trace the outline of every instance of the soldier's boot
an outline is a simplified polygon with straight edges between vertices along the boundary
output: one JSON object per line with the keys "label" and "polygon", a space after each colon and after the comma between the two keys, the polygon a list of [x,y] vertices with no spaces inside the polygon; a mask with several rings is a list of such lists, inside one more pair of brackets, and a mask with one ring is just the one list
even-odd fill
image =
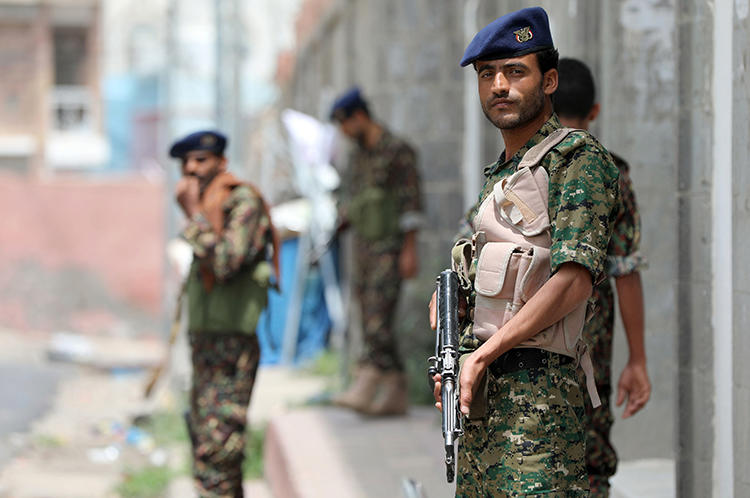
{"label": "soldier's boot", "polygon": [[403,372],[397,371],[384,374],[381,384],[380,390],[375,398],[366,410],[367,414],[375,416],[398,415],[406,414],[408,407],[408,385],[406,377]]}
{"label": "soldier's boot", "polygon": [[378,369],[368,364],[357,369],[354,380],[348,389],[344,392],[339,394],[333,398],[333,404],[362,412],[371,404],[381,382],[382,372]]}

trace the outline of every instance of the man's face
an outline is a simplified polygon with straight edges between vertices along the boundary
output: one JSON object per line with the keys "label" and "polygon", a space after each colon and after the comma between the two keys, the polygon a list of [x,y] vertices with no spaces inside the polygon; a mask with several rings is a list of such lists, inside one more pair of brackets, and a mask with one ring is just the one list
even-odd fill
{"label": "man's face", "polygon": [[189,151],[182,160],[182,172],[183,176],[189,176],[197,178],[199,182],[202,192],[208,186],[215,176],[225,170],[226,160],[224,157],[220,157],[209,151]]}
{"label": "man's face", "polygon": [[499,129],[512,129],[522,126],[537,117],[544,111],[545,97],[548,93],[545,82],[538,65],[536,54],[529,54],[519,57],[476,62],[479,95],[484,113],[489,120]]}
{"label": "man's face", "polygon": [[363,146],[365,137],[365,129],[362,117],[361,112],[355,111],[352,115],[339,120],[339,128],[342,133],[350,139],[355,141],[359,144]]}

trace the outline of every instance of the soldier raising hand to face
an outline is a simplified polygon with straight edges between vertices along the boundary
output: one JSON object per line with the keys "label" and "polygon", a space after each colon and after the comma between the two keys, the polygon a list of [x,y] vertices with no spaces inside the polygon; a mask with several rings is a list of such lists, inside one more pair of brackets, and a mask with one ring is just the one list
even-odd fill
{"label": "soldier raising hand to face", "polygon": [[252,185],[238,180],[226,171],[227,161],[223,154],[227,137],[216,131],[199,131],[174,142],[169,155],[180,160],[182,176],[176,187],[176,199],[188,220],[181,235],[193,248],[193,261],[185,285],[188,313],[188,329],[193,370],[188,427],[192,444],[193,472],[199,497],[242,497],[242,467],[248,406],[260,357],[260,351],[255,329],[259,315],[267,302],[267,292],[273,272],[278,276],[278,249],[268,210],[262,197]]}

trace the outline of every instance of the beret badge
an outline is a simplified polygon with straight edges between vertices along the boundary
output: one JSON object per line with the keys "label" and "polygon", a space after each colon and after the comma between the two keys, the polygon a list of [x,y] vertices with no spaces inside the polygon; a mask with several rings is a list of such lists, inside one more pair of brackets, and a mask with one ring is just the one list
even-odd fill
{"label": "beret badge", "polygon": [[530,7],[506,14],[496,19],[480,30],[468,45],[460,62],[462,68],[479,60],[496,60],[522,56],[536,52],[554,48],[547,13],[540,7]]}
{"label": "beret badge", "polygon": [[517,42],[522,43],[529,41],[533,38],[533,34],[530,26],[528,26],[515,31],[514,32]]}
{"label": "beret badge", "polygon": [[206,147],[212,147],[216,144],[217,140],[215,136],[211,134],[205,134],[200,138],[200,142],[201,146]]}

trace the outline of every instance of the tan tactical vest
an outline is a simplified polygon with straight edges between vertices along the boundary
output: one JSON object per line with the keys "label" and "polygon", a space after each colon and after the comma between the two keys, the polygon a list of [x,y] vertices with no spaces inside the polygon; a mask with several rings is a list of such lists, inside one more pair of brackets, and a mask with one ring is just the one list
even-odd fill
{"label": "tan tactical vest", "polygon": [[[545,169],[538,165],[545,155],[575,129],[562,128],[556,130],[524,155],[515,173],[495,184],[493,190],[482,203],[473,221],[474,228],[473,245],[474,255],[477,259],[474,287],[476,294],[473,334],[481,340],[486,340],[502,328],[551,276],[550,255],[551,240],[548,201],[549,178]],[[581,337],[588,304],[584,302],[561,320],[516,347],[538,348],[576,358],[585,372],[587,386],[594,408],[601,404],[595,385],[591,358]]]}

